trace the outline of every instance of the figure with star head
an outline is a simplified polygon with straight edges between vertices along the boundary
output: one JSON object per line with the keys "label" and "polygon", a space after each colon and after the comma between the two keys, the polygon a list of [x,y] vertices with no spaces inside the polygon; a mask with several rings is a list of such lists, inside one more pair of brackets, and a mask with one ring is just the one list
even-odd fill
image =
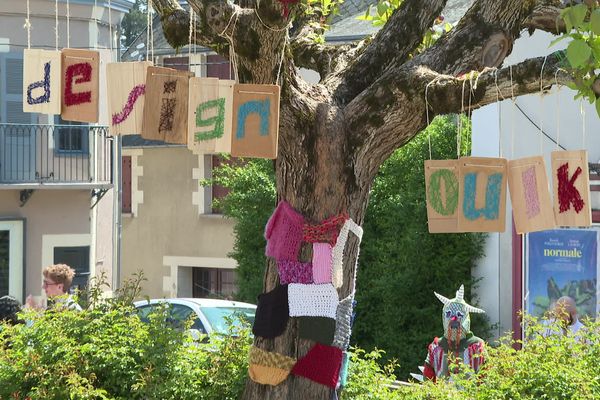
{"label": "figure with star head", "polygon": [[483,310],[467,304],[464,299],[464,286],[461,285],[454,298],[450,299],[434,292],[435,296],[443,303],[442,318],[444,333],[441,338],[436,337],[433,342],[429,345],[423,373],[425,377],[434,381],[438,378],[449,376],[458,366],[449,364],[461,362],[469,365],[476,373],[484,362],[484,341],[470,332],[470,313],[484,313]]}

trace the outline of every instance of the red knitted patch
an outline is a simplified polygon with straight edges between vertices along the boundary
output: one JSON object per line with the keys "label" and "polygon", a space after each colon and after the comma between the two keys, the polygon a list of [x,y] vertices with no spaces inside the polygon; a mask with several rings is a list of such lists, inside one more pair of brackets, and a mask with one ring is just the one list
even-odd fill
{"label": "red knitted patch", "polygon": [[299,359],[293,368],[292,373],[298,376],[301,376],[332,388],[336,388],[343,357],[342,350],[336,347],[328,346],[316,343],[303,358]]}
{"label": "red knitted patch", "polygon": [[283,9],[282,12],[282,16],[286,18],[289,16],[289,9],[290,5],[292,5],[298,2],[298,0],[278,0],[282,5]]}
{"label": "red knitted patch", "polygon": [[580,193],[574,184],[579,175],[582,173],[581,167],[578,167],[570,180],[568,175],[569,163],[564,163],[557,169],[558,187],[559,210],[561,214],[569,210],[572,202],[575,210],[578,214],[582,210],[585,204]]}
{"label": "red knitted patch", "polygon": [[329,243],[332,247],[335,246],[340,229],[349,217],[347,213],[342,213],[342,214],[335,216],[329,218],[317,225],[313,225],[305,224],[303,227],[303,239],[305,242],[316,243]]}
{"label": "red knitted patch", "polygon": [[65,82],[64,99],[65,105],[70,106],[91,102],[91,91],[77,93],[73,93],[73,80],[77,77],[75,83],[81,83],[90,82],[91,80],[92,67],[90,63],[84,62],[86,63],[79,63],[68,66],[65,72]]}

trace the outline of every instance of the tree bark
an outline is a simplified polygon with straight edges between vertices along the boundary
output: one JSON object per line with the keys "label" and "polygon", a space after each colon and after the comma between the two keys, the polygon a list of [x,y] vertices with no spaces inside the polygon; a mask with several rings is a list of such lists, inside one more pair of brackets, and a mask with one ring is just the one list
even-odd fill
{"label": "tree bark", "polygon": [[[498,69],[523,28],[552,30],[548,22],[561,7],[556,0],[476,0],[459,24],[432,47],[421,54],[412,54],[445,4],[445,0],[406,0],[376,37],[358,44],[341,47],[314,44],[306,39],[306,25],[291,42],[286,31],[288,21],[281,17],[281,4],[274,0],[248,1],[235,5],[224,0],[189,0],[191,7],[201,16],[195,41],[225,55],[231,54],[238,67],[240,81],[244,83],[275,83],[280,75],[282,87],[278,157],[276,161],[277,197],[286,200],[308,220],[315,223],[345,211],[357,224],[362,225],[372,183],[380,166],[392,152],[406,143],[425,127],[427,119],[443,113],[456,113],[488,104],[500,99],[539,91],[569,78],[560,71],[560,61],[556,54],[546,58],[529,60],[514,67]],[[282,384],[272,387],[257,384],[248,379],[243,398],[267,400],[331,399],[332,389],[291,375]],[[260,348],[296,358],[304,356],[314,343],[299,338],[296,318],[290,318],[287,329],[281,336],[271,340],[256,336],[254,344]],[[154,0],[161,15],[165,33],[172,46],[179,47],[187,38],[187,18],[176,0]],[[341,300],[354,288],[355,262],[358,252],[358,244],[351,234],[344,260],[344,284],[338,293]],[[296,66],[308,66],[320,71],[322,80],[319,84],[309,85],[297,74]],[[265,268],[264,291],[270,291],[280,283],[275,263],[271,260]],[[304,247],[301,256],[310,259],[310,248]],[[293,5],[292,13],[301,12],[299,5]],[[465,103],[465,87],[469,102]]]}

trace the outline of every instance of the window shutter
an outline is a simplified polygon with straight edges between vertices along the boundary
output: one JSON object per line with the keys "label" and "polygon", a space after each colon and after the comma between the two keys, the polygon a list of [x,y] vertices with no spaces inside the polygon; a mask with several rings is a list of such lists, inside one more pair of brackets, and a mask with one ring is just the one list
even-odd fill
{"label": "window shutter", "polygon": [[14,94],[21,95],[23,90],[23,59],[17,59],[7,58],[6,61],[7,78],[6,81],[6,90],[7,94]]}
{"label": "window shutter", "polygon": [[132,163],[131,156],[123,156],[122,159],[122,213],[132,213],[132,195],[131,178],[132,174],[131,161]]}

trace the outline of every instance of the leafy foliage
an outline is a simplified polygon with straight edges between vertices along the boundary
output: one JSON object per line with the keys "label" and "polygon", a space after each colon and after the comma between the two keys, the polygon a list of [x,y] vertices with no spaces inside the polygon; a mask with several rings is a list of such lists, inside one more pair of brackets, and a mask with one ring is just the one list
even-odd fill
{"label": "leafy foliage", "polygon": [[572,39],[566,50],[567,68],[575,80],[567,85],[578,93],[574,99],[585,98],[590,104],[594,104],[600,117],[600,7],[595,0],[568,7],[561,11],[561,15],[566,25],[567,32],[554,41],[552,45],[566,38]]}
{"label": "leafy foliage", "polygon": [[[393,154],[381,168],[373,186],[364,224],[364,234],[357,285],[357,317],[354,328],[353,343],[370,350],[376,347],[386,349],[385,359],[398,358],[400,362],[399,374],[402,378],[423,362],[426,346],[435,336],[441,336],[441,306],[432,294],[434,290],[452,296],[463,282],[468,294],[471,289],[471,271],[477,258],[482,254],[483,236],[476,234],[429,234],[427,226],[423,162],[428,156],[428,134],[432,134],[433,158],[456,158],[456,125],[454,115],[435,119],[428,129]],[[231,255],[238,263],[238,299],[245,301],[255,302],[262,289],[265,261],[264,251],[266,243],[262,233],[275,204],[275,191],[272,162],[263,160],[250,160],[242,166],[225,166],[217,169],[214,174],[215,183],[230,188],[231,192],[221,203],[224,214],[236,220],[234,249]],[[465,117],[461,145],[463,155],[470,151],[470,126]],[[472,325],[478,336],[485,336],[489,328],[481,318],[474,315]]]}
{"label": "leafy foliage", "polygon": [[227,336],[211,336],[209,343],[196,343],[183,331],[173,329],[167,318],[167,308],[150,315],[150,323],[143,323],[128,302],[137,290],[124,290],[115,299],[104,301],[93,293],[89,293],[90,307],[81,312],[65,310],[40,314],[34,311],[25,312],[24,316],[32,324],[0,327],[0,389],[0,399],[27,399],[61,400],[106,399],[114,400],[137,399],[237,399],[242,390],[247,373],[246,360],[250,342],[248,328],[237,329],[232,326]]}
{"label": "leafy foliage", "polygon": [[125,48],[131,45],[136,38],[143,32],[147,24],[147,0],[136,0],[130,11],[124,16],[121,24],[122,30],[122,34],[124,38],[122,43]]}

